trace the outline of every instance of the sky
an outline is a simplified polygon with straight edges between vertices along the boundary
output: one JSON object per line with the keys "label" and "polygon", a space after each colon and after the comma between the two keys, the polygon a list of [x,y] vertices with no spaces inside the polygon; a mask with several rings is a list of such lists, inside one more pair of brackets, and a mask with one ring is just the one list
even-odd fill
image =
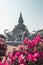
{"label": "sky", "polygon": [[30,32],[34,31],[32,30],[37,30],[35,31],[42,29],[43,29],[43,0],[0,0],[0,34],[4,34],[4,30],[7,29],[10,31],[12,31],[16,24],[17,25],[18,24],[18,20],[20,15],[20,12],[22,12],[22,16],[23,16],[24,23],[27,27]]}

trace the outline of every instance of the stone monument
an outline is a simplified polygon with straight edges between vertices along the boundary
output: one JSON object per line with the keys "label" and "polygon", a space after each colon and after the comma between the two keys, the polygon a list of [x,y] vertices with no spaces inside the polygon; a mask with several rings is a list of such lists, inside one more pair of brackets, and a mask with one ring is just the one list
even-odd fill
{"label": "stone monument", "polygon": [[25,37],[29,37],[30,33],[25,25],[23,20],[22,13],[20,13],[20,18],[19,16],[18,24],[15,26],[13,30],[9,32],[6,28],[6,30],[4,30],[4,32],[6,36],[6,41],[13,41],[18,42],[22,42]]}

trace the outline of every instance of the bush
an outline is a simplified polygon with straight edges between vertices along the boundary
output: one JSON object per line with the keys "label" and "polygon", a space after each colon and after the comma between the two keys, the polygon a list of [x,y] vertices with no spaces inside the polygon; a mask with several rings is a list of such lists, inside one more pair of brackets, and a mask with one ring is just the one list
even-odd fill
{"label": "bush", "polygon": [[43,48],[42,50],[43,46],[43,42],[40,37],[40,35],[37,35],[33,40],[27,39],[29,38],[24,39],[23,44],[17,46],[19,47],[16,47],[15,45],[11,53],[10,51],[7,56],[8,56],[9,60],[9,65],[43,65]]}
{"label": "bush", "polygon": [[40,35],[38,35],[32,40],[31,40],[27,38],[24,39],[23,44],[16,46],[18,47],[14,46],[11,53],[10,51],[5,57],[4,63],[2,64],[7,65],[43,65],[43,41],[40,37]]}
{"label": "bush", "polygon": [[6,44],[4,39],[0,38],[0,61],[3,57],[4,56],[6,55],[7,45],[8,44]]}

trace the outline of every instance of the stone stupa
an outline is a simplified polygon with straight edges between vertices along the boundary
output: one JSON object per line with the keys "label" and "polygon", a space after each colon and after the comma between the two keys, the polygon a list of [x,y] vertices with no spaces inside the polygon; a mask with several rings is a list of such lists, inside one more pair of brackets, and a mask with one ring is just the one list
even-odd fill
{"label": "stone stupa", "polygon": [[18,23],[14,28],[12,31],[6,32],[8,31],[7,28],[4,32],[6,36],[6,41],[11,41],[22,42],[24,38],[29,36],[30,34],[30,33],[25,25],[23,20],[22,13],[20,13],[20,17],[19,18]]}

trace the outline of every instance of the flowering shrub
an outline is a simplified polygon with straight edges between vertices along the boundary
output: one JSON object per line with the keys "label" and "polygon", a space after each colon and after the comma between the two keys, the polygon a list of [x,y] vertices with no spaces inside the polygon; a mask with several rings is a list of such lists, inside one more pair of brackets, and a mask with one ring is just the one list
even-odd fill
{"label": "flowering shrub", "polygon": [[0,60],[2,60],[3,56],[7,55],[6,54],[7,46],[4,39],[0,38]]}
{"label": "flowering shrub", "polygon": [[13,47],[12,52],[10,52],[6,55],[2,64],[5,65],[43,65],[43,40],[41,39],[39,34],[32,40],[31,40],[27,38],[26,37],[23,41],[23,44],[16,46]]}

